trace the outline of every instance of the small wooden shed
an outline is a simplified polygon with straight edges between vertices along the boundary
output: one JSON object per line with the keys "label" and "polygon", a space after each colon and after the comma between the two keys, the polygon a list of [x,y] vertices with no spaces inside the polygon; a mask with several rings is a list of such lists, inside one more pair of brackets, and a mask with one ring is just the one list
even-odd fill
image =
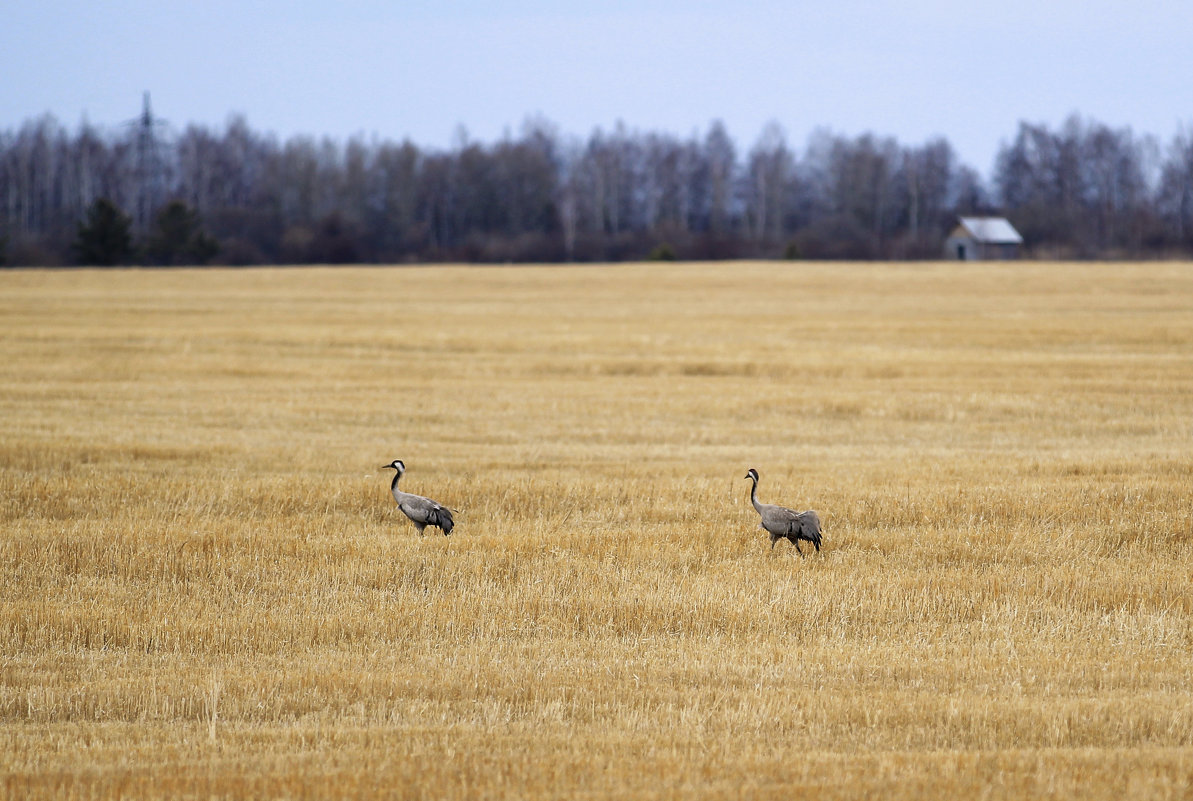
{"label": "small wooden shed", "polygon": [[1006,219],[1001,217],[961,217],[958,224],[950,234],[945,243],[945,258],[960,260],[1005,260],[1018,258],[1020,248],[1023,243],[1022,237]]}

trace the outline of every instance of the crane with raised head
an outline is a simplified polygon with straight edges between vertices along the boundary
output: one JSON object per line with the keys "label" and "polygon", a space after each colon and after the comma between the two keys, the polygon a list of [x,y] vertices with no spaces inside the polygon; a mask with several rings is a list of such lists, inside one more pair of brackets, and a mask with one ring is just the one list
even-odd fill
{"label": "crane with raised head", "polygon": [[811,542],[819,553],[822,539],[820,518],[815,511],[797,512],[782,506],[760,503],[757,498],[757,487],[759,480],[759,475],[756,469],[750,468],[744,478],[752,480],[751,502],[761,517],[760,527],[769,532],[772,551],[778,540],[786,538],[795,546],[801,557],[804,557],[799,545],[800,540]]}
{"label": "crane with raised head", "polygon": [[423,535],[425,527],[430,526],[438,527],[445,536],[450,534],[454,525],[452,510],[428,498],[399,490],[398,483],[407,468],[401,460],[395,460],[380,469],[394,469],[396,472],[391,484],[391,492],[399,508],[414,524],[419,534]]}

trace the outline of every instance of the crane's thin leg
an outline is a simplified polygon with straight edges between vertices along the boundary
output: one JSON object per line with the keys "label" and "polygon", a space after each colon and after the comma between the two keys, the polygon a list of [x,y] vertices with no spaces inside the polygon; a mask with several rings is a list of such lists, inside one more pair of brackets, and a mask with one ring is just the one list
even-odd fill
{"label": "crane's thin leg", "polygon": [[773,551],[776,543],[780,538],[776,535],[772,534],[770,537],[771,550]]}

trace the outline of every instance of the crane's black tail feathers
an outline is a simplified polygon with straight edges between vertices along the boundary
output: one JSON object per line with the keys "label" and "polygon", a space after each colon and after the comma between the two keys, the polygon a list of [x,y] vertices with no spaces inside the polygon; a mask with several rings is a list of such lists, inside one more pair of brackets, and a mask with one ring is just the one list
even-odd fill
{"label": "crane's black tail feathers", "polygon": [[814,522],[810,521],[798,521],[790,527],[786,536],[793,544],[799,540],[803,540],[813,544],[818,553],[822,543],[822,537],[818,519]]}
{"label": "crane's black tail feathers", "polygon": [[454,526],[454,522],[451,511],[445,507],[434,509],[427,524],[439,527],[445,536],[450,534]]}

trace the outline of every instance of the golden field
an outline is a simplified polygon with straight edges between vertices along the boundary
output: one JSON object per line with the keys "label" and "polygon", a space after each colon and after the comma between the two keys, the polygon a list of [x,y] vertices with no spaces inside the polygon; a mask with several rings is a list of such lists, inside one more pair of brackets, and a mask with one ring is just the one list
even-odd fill
{"label": "golden field", "polygon": [[[801,264],[735,263],[655,266],[0,272],[0,796],[16,798],[274,797],[279,798],[1190,798],[1193,775],[1193,264]],[[759,469],[761,500],[820,512],[826,547],[801,560],[786,541],[771,550],[748,500],[747,468]],[[455,533],[419,537],[394,505],[382,465],[397,457],[409,467],[401,486],[457,509]]]}

